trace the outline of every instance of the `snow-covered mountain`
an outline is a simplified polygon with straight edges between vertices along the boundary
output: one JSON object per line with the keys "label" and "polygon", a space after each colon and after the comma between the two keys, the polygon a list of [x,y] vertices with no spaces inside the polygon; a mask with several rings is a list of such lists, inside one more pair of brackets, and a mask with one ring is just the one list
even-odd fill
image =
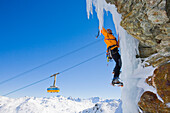
{"label": "snow-covered mountain", "polygon": [[105,99],[105,100],[98,97],[95,97],[87,99],[74,98],[70,97],[67,98],[62,96],[50,97],[39,98],[33,97],[28,97],[16,98],[11,98],[0,96],[0,113],[102,113],[115,113],[113,112],[119,113],[116,111],[120,111],[121,109],[119,106],[121,102],[120,100],[110,99]]}
{"label": "snow-covered mountain", "polygon": [[105,102],[103,103],[101,103],[95,104],[95,106],[91,108],[89,108],[85,110],[84,110],[81,112],[79,113],[122,113],[122,108],[121,107],[122,103],[120,102],[114,102],[116,103],[112,102],[108,102],[110,103]]}

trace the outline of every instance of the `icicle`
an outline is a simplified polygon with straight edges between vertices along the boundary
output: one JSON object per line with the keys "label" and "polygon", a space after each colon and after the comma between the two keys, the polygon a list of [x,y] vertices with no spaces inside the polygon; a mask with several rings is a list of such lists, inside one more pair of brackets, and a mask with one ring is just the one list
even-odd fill
{"label": "icicle", "polygon": [[96,9],[95,10],[97,14],[97,16],[99,20],[99,25],[100,29],[102,29],[104,22],[104,16],[103,18],[104,14],[104,10],[107,11],[111,12],[114,24],[115,24],[116,31],[117,35],[119,31],[121,31],[119,27],[120,27],[121,17],[121,15],[117,13],[117,10],[115,6],[110,4],[106,4],[108,3],[104,0],[86,0],[87,14],[89,20],[90,14],[94,15],[93,14],[93,10],[92,5],[94,5]]}
{"label": "icicle", "polygon": [[86,4],[87,12],[88,20],[90,17],[90,12],[93,16],[93,14],[92,1],[93,0],[86,0]]}

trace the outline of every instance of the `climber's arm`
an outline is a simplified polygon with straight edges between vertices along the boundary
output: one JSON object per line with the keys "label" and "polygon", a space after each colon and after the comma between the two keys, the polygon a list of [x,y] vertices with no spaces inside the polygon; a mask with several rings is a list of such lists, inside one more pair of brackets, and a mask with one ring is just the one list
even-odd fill
{"label": "climber's arm", "polygon": [[106,38],[107,34],[107,31],[103,26],[101,32]]}

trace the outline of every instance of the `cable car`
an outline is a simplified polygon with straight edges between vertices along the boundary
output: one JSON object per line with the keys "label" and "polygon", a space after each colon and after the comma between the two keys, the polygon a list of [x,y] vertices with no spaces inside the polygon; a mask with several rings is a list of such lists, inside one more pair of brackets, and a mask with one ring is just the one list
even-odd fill
{"label": "cable car", "polygon": [[58,73],[52,75],[49,77],[53,77],[54,75],[54,81],[53,86],[48,87],[47,90],[48,93],[56,93],[60,92],[59,86],[58,88],[55,84],[56,84],[56,75],[60,74]]}

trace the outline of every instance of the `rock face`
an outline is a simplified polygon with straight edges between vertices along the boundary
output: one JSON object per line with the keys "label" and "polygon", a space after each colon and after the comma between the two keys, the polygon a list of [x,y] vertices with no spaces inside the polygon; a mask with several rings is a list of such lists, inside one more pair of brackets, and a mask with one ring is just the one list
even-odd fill
{"label": "rock face", "polygon": [[155,53],[158,53],[162,56],[170,56],[170,31],[169,10],[170,5],[169,0],[120,0],[106,0],[108,3],[115,4],[117,8],[117,10],[122,16],[121,26],[130,34],[137,39],[140,40],[140,44],[139,49],[141,58],[145,58]]}
{"label": "rock face", "polygon": [[170,63],[167,63],[167,64],[160,66],[156,69],[155,68],[154,75],[147,78],[149,79],[146,79],[146,82],[151,86],[152,86],[157,89],[157,91],[158,95],[162,98],[163,102],[160,101],[154,93],[148,91],[143,94],[139,103],[138,103],[141,109],[145,112],[158,113],[156,112],[161,113],[168,113],[169,110],[170,112],[170,108],[168,108],[168,104],[170,101],[170,76],[167,75],[170,75]]}
{"label": "rock face", "polygon": [[170,102],[170,86],[169,88],[170,84],[170,76],[167,75],[170,75],[170,63],[167,64],[163,65],[158,67],[154,72],[154,76],[152,77],[153,79],[153,83],[152,83],[155,88],[157,89],[157,92],[163,100],[165,104],[166,103]]}
{"label": "rock face", "polygon": [[156,94],[153,93],[149,91],[146,91],[141,97],[141,101],[139,103],[141,110],[145,113],[168,113],[168,112],[170,109],[163,103],[157,98]]}
{"label": "rock face", "polygon": [[122,16],[121,26],[132,36],[140,41],[139,47],[139,51],[140,55],[138,57],[142,58],[146,58],[149,59],[145,62],[149,62],[144,66],[152,66],[157,68],[154,72],[153,76],[149,77],[146,81],[147,83],[155,88],[156,88],[158,94],[162,99],[164,102],[160,101],[157,97],[153,92],[144,92],[138,104],[140,108],[145,112],[143,113],[166,113],[170,112],[170,78],[170,63],[168,63],[170,60],[170,0],[106,0],[107,3],[114,4],[117,8],[118,14],[119,12]]}

